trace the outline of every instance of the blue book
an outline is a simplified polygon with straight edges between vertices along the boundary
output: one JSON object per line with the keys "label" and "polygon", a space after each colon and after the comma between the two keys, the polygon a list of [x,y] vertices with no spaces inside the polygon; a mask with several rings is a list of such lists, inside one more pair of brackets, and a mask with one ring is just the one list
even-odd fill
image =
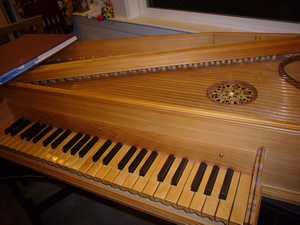
{"label": "blue book", "polygon": [[28,34],[1,46],[0,47],[0,85],[2,85],[28,70],[31,69],[41,63],[77,40],[77,37],[73,34]]}

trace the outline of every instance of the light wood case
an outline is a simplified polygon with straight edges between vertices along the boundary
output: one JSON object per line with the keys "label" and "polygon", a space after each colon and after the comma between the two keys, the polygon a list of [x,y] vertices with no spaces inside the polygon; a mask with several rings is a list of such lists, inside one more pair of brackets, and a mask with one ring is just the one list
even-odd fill
{"label": "light wood case", "polygon": [[[78,43],[69,47],[51,59],[45,64],[23,75],[0,89],[0,94],[3,98],[1,105],[1,117],[2,130],[14,119],[23,118],[70,130],[122,143],[127,146],[135,146],[139,149],[145,148],[163,154],[174,154],[177,159],[186,158],[190,161],[184,180],[180,184],[179,194],[173,187],[160,185],[150,199],[162,203],[156,203],[144,198],[148,192],[139,192],[142,178],[131,176],[133,184],[121,186],[114,182],[116,172],[108,172],[106,170],[117,170],[114,166],[105,170],[105,175],[92,175],[76,172],[67,166],[58,168],[43,156],[32,156],[40,163],[23,156],[22,150],[17,149],[13,154],[13,147],[3,137],[1,145],[11,150],[1,150],[1,156],[108,198],[171,221],[184,224],[209,224],[211,221],[204,217],[230,224],[256,224],[258,216],[261,195],[300,205],[299,155],[300,137],[300,90],[279,75],[278,70],[280,63],[287,58],[300,53],[300,39],[294,34],[209,33],[138,38]],[[192,166],[204,160],[210,166],[215,165],[219,166],[224,176],[227,168],[233,169],[235,173],[231,186],[235,182],[239,183],[226,201],[214,198],[214,193],[209,197],[204,196],[205,206],[199,210],[200,198],[196,193],[191,193],[195,200],[188,200],[190,190],[184,187],[190,182],[189,176],[197,171]],[[299,81],[299,62],[293,62],[285,65],[284,72]],[[238,211],[227,218],[226,211]],[[243,204],[242,210],[235,208]],[[221,187],[223,180],[216,185]],[[152,182],[149,175],[147,182]]]}

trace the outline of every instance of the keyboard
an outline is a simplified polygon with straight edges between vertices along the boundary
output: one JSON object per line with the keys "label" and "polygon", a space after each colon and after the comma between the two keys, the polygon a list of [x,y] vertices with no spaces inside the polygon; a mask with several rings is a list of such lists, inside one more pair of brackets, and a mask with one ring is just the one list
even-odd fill
{"label": "keyboard", "polygon": [[204,159],[201,163],[190,159],[177,157],[173,155],[127,145],[121,143],[82,133],[75,133],[68,129],[53,127],[49,125],[20,118],[1,128],[0,139],[0,146],[8,150],[43,163],[87,178],[121,190],[126,191],[168,206],[172,206],[176,209],[196,214],[201,217],[207,217],[213,221],[221,221],[225,223],[243,224],[247,209],[252,180],[252,175],[215,165],[207,164]]}

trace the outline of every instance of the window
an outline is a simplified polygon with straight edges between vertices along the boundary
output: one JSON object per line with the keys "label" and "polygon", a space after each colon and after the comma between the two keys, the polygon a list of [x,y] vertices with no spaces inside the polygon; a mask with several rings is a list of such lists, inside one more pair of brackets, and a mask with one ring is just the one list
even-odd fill
{"label": "window", "polygon": [[[201,27],[202,25],[211,27],[210,31],[215,31],[214,28],[229,29],[237,31],[250,32],[282,33],[300,33],[300,22],[290,22],[281,20],[276,21],[272,19],[260,19],[252,17],[247,19],[245,16],[233,16],[227,12],[226,16],[218,12],[193,12],[196,10],[188,11],[181,11],[171,8],[167,9],[161,5],[164,3],[166,4],[171,2],[175,4],[191,2],[208,2],[210,5],[210,2],[225,2],[225,0],[146,0],[111,0],[115,11],[116,19],[121,18],[129,20],[129,21],[134,18],[136,22],[140,18],[152,18],[157,20],[155,21],[164,20],[174,22],[183,22],[193,24]],[[285,2],[296,2],[299,6],[300,0],[260,0],[258,2],[269,1],[273,3],[278,1]],[[241,2],[246,4],[248,2],[256,2],[259,0],[226,0],[226,2]],[[283,12],[289,11],[289,10],[294,12],[300,8],[298,7],[292,7],[293,9],[286,10],[283,6],[281,14],[287,14]],[[258,8],[265,12],[266,16],[270,7],[262,7],[261,4]],[[299,20],[300,13],[296,12],[293,17]],[[160,4],[160,8],[154,7],[155,2],[156,3]],[[210,7],[211,9],[215,9],[214,7]],[[251,12],[253,10],[247,10]],[[156,25],[160,24],[153,24]]]}
{"label": "window", "polygon": [[168,9],[184,11],[197,12],[231,16],[246,17],[250,18],[263,19],[269,19],[279,21],[300,22],[300,15],[299,11],[300,7],[300,1],[298,0],[233,0],[148,0],[147,5],[148,7],[153,8]]}

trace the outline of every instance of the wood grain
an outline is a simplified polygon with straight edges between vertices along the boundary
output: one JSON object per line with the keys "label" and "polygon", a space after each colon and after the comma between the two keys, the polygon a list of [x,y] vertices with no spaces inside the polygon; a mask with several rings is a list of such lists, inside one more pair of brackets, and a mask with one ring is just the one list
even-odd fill
{"label": "wood grain", "polygon": [[140,53],[136,53],[111,57],[87,60],[56,64],[41,66],[18,77],[16,80],[20,82],[29,82],[82,76],[120,72],[143,69],[164,67],[168,66],[185,65],[204,62],[250,58],[251,57],[269,56],[288,53],[295,53],[299,52],[300,44],[300,38],[271,38],[273,39],[239,42],[235,43],[212,45],[188,48]]}
{"label": "wood grain", "polygon": [[257,40],[271,38],[294,37],[300,36],[297,34],[284,34],[270,33],[266,34],[262,33],[229,33],[216,32],[212,33],[199,33],[187,34],[167,35],[146,37],[124,38],[120,39],[102,40],[81,42],[77,42],[68,47],[49,59],[48,63],[55,63],[90,59],[108,57],[128,54],[145,52],[162,50],[186,48],[195,47],[204,45],[221,44],[245,41]]}
{"label": "wood grain", "polygon": [[[244,159],[251,158],[251,151],[261,145],[268,146],[269,150],[263,180],[263,192],[265,196],[299,204],[300,194],[299,180],[298,175],[300,170],[298,162],[299,157],[299,111],[300,107],[299,90],[280,79],[277,70],[279,60],[272,61],[213,66],[175,71],[153,72],[127,77],[122,77],[70,83],[65,82],[57,83],[50,87],[19,83],[13,83],[5,94],[10,100],[15,115],[19,117],[23,116],[77,131],[85,130],[89,134],[99,135],[98,127],[101,127],[101,135],[107,138],[113,138],[118,141],[151,149],[158,149],[169,154],[173,151],[181,157],[186,157],[200,161],[202,160],[194,150],[196,147],[201,152],[213,149],[213,154],[206,154],[206,160],[212,163],[221,163],[227,166],[236,165],[235,156],[241,151],[249,156],[240,159],[241,165],[236,166],[242,171],[248,171],[250,161]],[[206,98],[205,89],[219,80],[235,79],[242,80],[255,86],[258,92],[258,97],[253,103],[240,107],[227,107],[215,104]],[[297,71],[297,64],[290,64],[290,72]],[[218,157],[221,152],[225,157]],[[289,173],[292,179],[285,175]]]}

